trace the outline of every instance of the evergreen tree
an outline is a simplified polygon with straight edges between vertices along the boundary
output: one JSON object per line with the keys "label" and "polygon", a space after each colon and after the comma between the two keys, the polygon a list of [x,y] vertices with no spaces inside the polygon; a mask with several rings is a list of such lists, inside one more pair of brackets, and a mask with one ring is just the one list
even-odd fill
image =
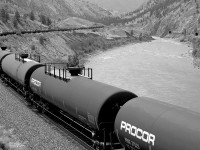
{"label": "evergreen tree", "polygon": [[143,40],[142,39],[142,33],[140,33],[139,37],[139,41]]}
{"label": "evergreen tree", "polygon": [[29,15],[30,19],[30,20],[34,21],[35,19],[35,15],[33,11],[31,11]]}
{"label": "evergreen tree", "polygon": [[196,12],[198,15],[199,11],[199,5],[200,4],[196,3]]}
{"label": "evergreen tree", "polygon": [[46,25],[50,26],[52,23],[51,19],[48,17],[46,19]]}
{"label": "evergreen tree", "polygon": [[198,36],[198,31],[196,27],[194,30],[195,37],[196,36]]}
{"label": "evergreen tree", "polygon": [[0,11],[0,19],[1,19],[3,23],[7,23],[9,19],[9,15],[7,11],[8,10],[6,10],[2,8]]}
{"label": "evergreen tree", "polygon": [[40,22],[45,25],[47,24],[47,21],[46,16],[42,15],[40,15]]}
{"label": "evergreen tree", "polygon": [[186,30],[187,29],[183,29],[182,33],[185,37],[187,32]]}
{"label": "evergreen tree", "polygon": [[13,26],[16,28],[18,28],[18,21],[15,17],[13,20]]}
{"label": "evergreen tree", "polygon": [[20,15],[18,11],[15,12],[15,17],[16,21],[20,22]]}

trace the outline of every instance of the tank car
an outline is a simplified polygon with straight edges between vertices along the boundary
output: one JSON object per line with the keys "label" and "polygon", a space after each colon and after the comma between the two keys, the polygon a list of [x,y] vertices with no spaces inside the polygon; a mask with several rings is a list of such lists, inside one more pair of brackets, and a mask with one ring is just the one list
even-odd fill
{"label": "tank car", "polygon": [[[45,73],[45,67],[41,67],[36,69],[31,76],[30,81],[30,87],[32,91],[46,100],[50,103],[56,106],[65,113],[65,112],[74,118],[79,122],[93,134],[93,137],[100,138],[100,141],[105,141],[104,136],[108,137],[108,134],[114,131],[114,121],[117,113],[120,108],[124,103],[133,98],[137,96],[131,92],[99,82],[82,77],[77,76],[67,81],[60,80],[59,78],[46,74]],[[110,131],[104,131],[108,129]],[[103,133],[100,137],[99,135]]]}
{"label": "tank car", "polygon": [[43,65],[33,60],[26,58],[22,58],[20,54],[11,53],[7,52],[5,52],[0,54],[5,54],[3,53],[8,54],[2,59],[1,63],[2,71],[4,74],[4,78],[3,76],[4,81],[8,82],[19,91],[26,97],[30,78],[30,76],[35,69],[42,66]]}
{"label": "tank car", "polygon": [[139,97],[127,102],[119,111],[116,117],[115,124],[115,131],[121,143],[126,149],[137,150],[196,150],[200,150],[200,114],[196,113],[180,107],[162,102],[149,98],[143,97]]}
{"label": "tank car", "polygon": [[1,47],[2,50],[0,50],[0,73],[1,77],[3,74],[2,65],[2,60],[8,55],[12,53],[8,51],[6,51],[6,48],[3,48]]}

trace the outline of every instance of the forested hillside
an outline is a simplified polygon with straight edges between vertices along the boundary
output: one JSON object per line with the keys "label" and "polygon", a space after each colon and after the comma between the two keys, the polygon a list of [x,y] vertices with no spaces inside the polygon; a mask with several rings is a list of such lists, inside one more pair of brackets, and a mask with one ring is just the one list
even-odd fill
{"label": "forested hillside", "polygon": [[[68,0],[62,0],[48,1],[48,2],[44,0],[40,1],[32,0],[28,1],[18,0],[0,0],[0,32],[12,31],[16,31],[18,35],[14,35],[4,36],[0,37],[0,42],[8,47],[11,51],[18,52],[23,52],[37,54],[41,55],[43,62],[63,62],[68,63],[72,66],[78,65],[81,59],[90,54],[96,51],[103,51],[112,47],[117,46],[123,45],[132,42],[138,42],[143,39],[145,40],[149,37],[139,37],[139,33],[130,36],[122,29],[117,27],[106,27],[101,30],[92,30],[68,32],[39,33],[37,34],[20,34],[21,30],[39,30],[52,28],[83,27],[98,25],[98,23],[86,20],[79,17],[74,17],[71,12],[71,16],[65,18],[64,16],[68,14],[63,14],[62,18],[55,18],[49,14],[44,12],[48,10],[41,11],[45,9],[47,4],[49,9],[52,9],[56,7],[55,2],[57,4],[61,4],[61,2],[71,2]],[[106,23],[111,22],[113,17],[108,14],[107,17],[102,18]],[[80,13],[78,9],[82,7],[73,7],[74,12]],[[96,9],[96,5],[90,5],[91,9],[90,10]],[[59,16],[60,13],[55,10],[58,14],[54,13],[54,14]],[[92,11],[92,13],[97,15],[96,11]],[[37,2],[38,7],[35,7],[36,3],[32,2]],[[76,6],[80,6],[79,2]],[[42,10],[38,9],[41,7],[43,8]],[[75,6],[75,0],[73,3]],[[68,5],[73,5],[71,3]]]}
{"label": "forested hillside", "polygon": [[147,31],[151,34],[157,34],[155,35],[165,36],[169,31],[182,32],[186,30],[187,34],[192,34],[196,31],[198,30],[200,21],[199,4],[198,0],[151,0],[145,4],[138,9],[123,16],[123,17],[126,21],[124,22],[129,25],[142,26],[142,30],[143,29]]}
{"label": "forested hillside", "polygon": [[94,19],[98,20],[99,19],[108,17],[112,17],[112,13],[96,5],[83,0],[52,0],[54,1],[48,0],[39,0],[41,1],[35,0],[0,0],[1,6],[5,5],[6,3],[7,7],[11,7],[14,9],[20,9],[21,13],[29,12],[33,11],[37,14],[41,14],[51,18],[57,21],[69,18],[70,17],[78,17],[86,19]]}

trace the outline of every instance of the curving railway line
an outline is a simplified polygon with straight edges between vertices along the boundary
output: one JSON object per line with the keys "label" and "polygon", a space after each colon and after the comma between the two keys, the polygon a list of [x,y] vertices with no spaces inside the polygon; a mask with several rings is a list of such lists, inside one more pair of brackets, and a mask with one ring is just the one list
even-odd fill
{"label": "curving railway line", "polygon": [[40,33],[56,32],[63,31],[68,31],[83,30],[88,30],[97,29],[104,28],[104,26],[92,26],[90,27],[83,27],[67,28],[62,28],[46,29],[30,30],[23,30],[9,31],[0,33],[0,36],[15,35],[27,34]]}

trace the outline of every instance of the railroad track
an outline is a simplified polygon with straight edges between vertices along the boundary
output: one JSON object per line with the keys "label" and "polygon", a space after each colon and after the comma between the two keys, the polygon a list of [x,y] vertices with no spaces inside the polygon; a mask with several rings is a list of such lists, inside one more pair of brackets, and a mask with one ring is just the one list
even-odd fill
{"label": "railroad track", "polygon": [[29,34],[38,33],[56,32],[63,31],[61,32],[65,31],[69,31],[82,30],[86,30],[95,29],[104,28],[104,26],[93,26],[89,27],[84,27],[68,28],[59,28],[51,29],[35,30],[22,30],[12,31],[4,32],[0,33],[0,36],[15,35]]}
{"label": "railroad track", "polygon": [[52,125],[60,132],[66,135],[66,136],[69,135],[76,141],[88,150],[95,150],[93,147],[93,142],[89,139],[77,129],[71,124],[73,123],[69,121],[71,120],[66,121],[65,118],[59,117],[58,114],[55,114],[47,110],[44,111],[46,112],[40,113],[39,114],[36,108],[29,105],[28,103],[20,93],[20,91],[17,91],[12,87],[8,85],[4,84],[4,83],[1,78],[0,80],[2,85],[11,93],[18,98],[21,102],[22,103],[26,106],[33,110],[33,111],[37,113],[37,115],[47,122]]}
{"label": "railroad track", "polygon": [[53,125],[57,127],[69,135],[75,140],[83,146],[88,150],[96,150],[92,147],[93,145],[93,141],[92,143],[90,139],[89,139],[84,135],[74,127],[72,125],[70,122],[67,122],[54,114],[53,114],[49,112],[45,112],[42,116],[44,119],[48,119],[49,120],[50,118],[50,121]]}

